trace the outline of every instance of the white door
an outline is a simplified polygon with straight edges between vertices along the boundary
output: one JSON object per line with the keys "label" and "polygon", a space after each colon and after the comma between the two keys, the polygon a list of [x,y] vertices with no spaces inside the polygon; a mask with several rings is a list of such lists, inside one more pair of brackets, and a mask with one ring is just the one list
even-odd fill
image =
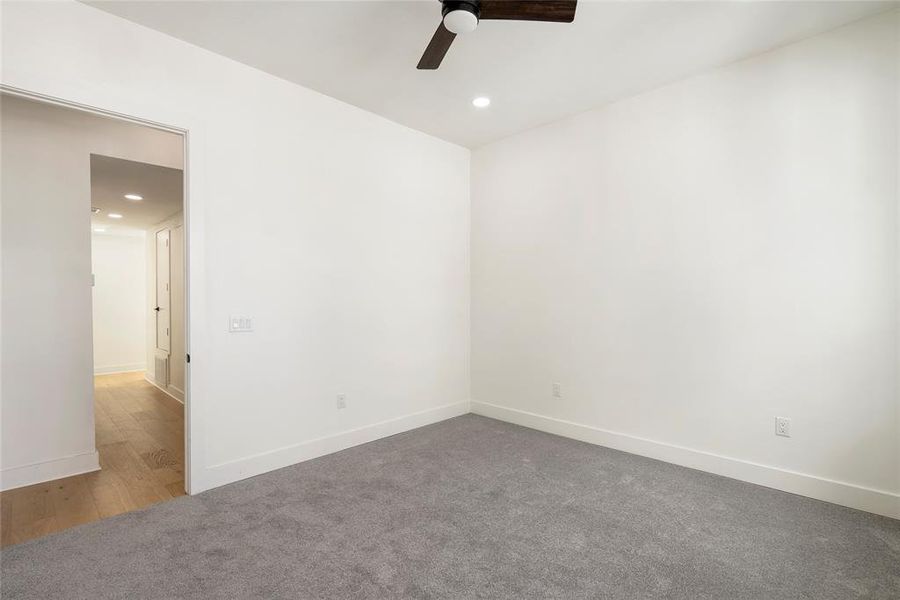
{"label": "white door", "polygon": [[157,340],[156,345],[158,350],[168,354],[170,350],[170,261],[170,232],[167,228],[156,233],[156,302]]}

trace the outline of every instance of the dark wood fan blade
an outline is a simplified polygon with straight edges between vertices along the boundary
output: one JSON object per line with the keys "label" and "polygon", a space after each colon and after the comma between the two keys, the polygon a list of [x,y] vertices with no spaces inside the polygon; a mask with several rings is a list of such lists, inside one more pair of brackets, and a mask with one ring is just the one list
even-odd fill
{"label": "dark wood fan blade", "polygon": [[417,66],[418,69],[423,69],[430,70],[437,69],[441,63],[456,35],[445,28],[442,21],[425,50]]}
{"label": "dark wood fan blade", "polygon": [[577,0],[481,0],[480,5],[480,13],[479,18],[483,20],[512,20],[558,22],[572,22],[575,16]]}

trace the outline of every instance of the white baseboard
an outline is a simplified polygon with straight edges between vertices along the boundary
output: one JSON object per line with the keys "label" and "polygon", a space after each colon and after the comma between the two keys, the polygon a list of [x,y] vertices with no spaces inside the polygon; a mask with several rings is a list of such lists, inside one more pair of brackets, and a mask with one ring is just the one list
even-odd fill
{"label": "white baseboard", "polygon": [[184,392],[174,386],[169,386],[165,388],[161,386],[153,380],[149,374],[145,374],[145,380],[161,391],[182,404],[184,404]]}
{"label": "white baseboard", "polygon": [[205,469],[204,480],[200,486],[201,491],[234,482],[349,448],[468,413],[470,408],[467,400],[411,414],[351,430],[244,458],[219,464]]}
{"label": "white baseboard", "polygon": [[94,375],[105,374],[112,374],[133,372],[146,370],[146,363],[131,363],[131,364],[94,367]]}
{"label": "white baseboard", "polygon": [[0,471],[0,490],[4,491],[75,475],[96,471],[100,469],[98,452],[94,451],[85,453],[18,467],[7,468]]}
{"label": "white baseboard", "polygon": [[900,519],[900,494],[856,485],[747,461],[651,440],[487,403],[472,401],[473,413],[554,434],[643,456],[832,503],[895,518]]}

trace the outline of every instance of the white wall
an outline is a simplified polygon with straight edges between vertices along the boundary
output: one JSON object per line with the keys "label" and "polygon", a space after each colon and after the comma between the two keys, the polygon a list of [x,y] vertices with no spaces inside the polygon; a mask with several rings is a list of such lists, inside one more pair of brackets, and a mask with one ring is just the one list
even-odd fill
{"label": "white wall", "polygon": [[166,166],[181,166],[183,141],[179,136],[4,96],[0,105],[0,149],[2,212],[2,360],[0,468],[0,485],[6,489],[98,468],[94,441],[91,277],[90,180],[90,153],[94,153]]}
{"label": "white wall", "polygon": [[[888,20],[872,20],[496,143],[476,152],[473,165],[472,264],[473,393],[478,411],[815,496],[898,515],[897,298],[897,144],[896,49]],[[194,492],[466,410],[468,394],[468,152],[221,57],[77,3],[5,3],[2,27],[4,84],[185,128],[189,133],[188,213],[190,308],[190,490]],[[26,406],[7,392],[7,217],[4,197],[3,450],[10,413],[19,420]],[[231,313],[255,317],[253,334],[226,333]],[[775,414],[793,418],[793,438],[773,437]],[[348,394],[348,409],[335,410],[336,393]],[[552,381],[562,382],[562,399],[549,398]]]}
{"label": "white wall", "polygon": [[[180,127],[189,131],[187,232],[189,248],[189,393],[187,411],[191,433],[188,489],[193,492],[468,410],[468,303],[469,151],[76,2],[4,3],[2,26],[2,80],[7,85]],[[231,313],[255,317],[254,333],[228,334],[227,325]],[[348,408],[336,411],[335,395],[347,394]]]}
{"label": "white wall", "polygon": [[[897,38],[893,14],[872,19],[488,145],[472,153],[472,394],[474,411],[695,467],[900,517],[900,456],[898,422]],[[775,416],[791,417],[794,432],[790,439],[774,436]],[[562,398],[552,398],[552,382],[561,383]]]}
{"label": "white wall", "polygon": [[142,370],[146,368],[147,261],[146,236],[142,230],[129,234],[92,233],[92,261],[94,278],[93,295],[93,345],[95,373],[109,373]]}
{"label": "white wall", "polygon": [[186,354],[185,273],[184,268],[185,246],[184,226],[183,221],[170,229],[170,284],[171,294],[170,299],[171,321],[169,381],[169,388],[172,393],[183,401],[186,384]]}

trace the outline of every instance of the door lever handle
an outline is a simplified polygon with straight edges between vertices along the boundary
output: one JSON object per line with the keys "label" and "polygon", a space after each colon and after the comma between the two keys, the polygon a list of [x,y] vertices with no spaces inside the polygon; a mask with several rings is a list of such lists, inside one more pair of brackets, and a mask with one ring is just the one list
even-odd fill
{"label": "door lever handle", "polygon": [[158,306],[153,309],[157,312],[159,312],[161,310],[159,306]]}

